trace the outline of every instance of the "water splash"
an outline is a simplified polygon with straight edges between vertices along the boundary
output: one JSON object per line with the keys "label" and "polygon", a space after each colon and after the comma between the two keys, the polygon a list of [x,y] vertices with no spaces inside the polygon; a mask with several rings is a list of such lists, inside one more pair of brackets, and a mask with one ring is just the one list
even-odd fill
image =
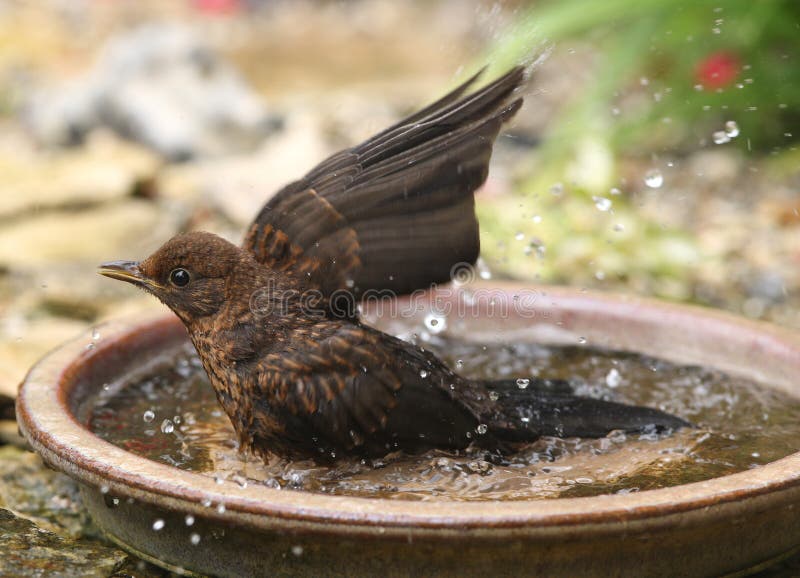
{"label": "water splash", "polygon": [[651,169],[645,174],[644,181],[648,187],[656,189],[661,187],[664,183],[664,179],[662,173],[657,169]]}
{"label": "water splash", "polygon": [[599,196],[592,196],[592,199],[595,204],[595,207],[600,211],[604,212],[609,211],[612,207],[612,201],[607,198]]}

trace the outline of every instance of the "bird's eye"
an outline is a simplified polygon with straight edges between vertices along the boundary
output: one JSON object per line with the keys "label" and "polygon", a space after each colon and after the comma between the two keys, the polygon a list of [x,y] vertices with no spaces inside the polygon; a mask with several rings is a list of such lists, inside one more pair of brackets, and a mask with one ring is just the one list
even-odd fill
{"label": "bird's eye", "polygon": [[181,268],[176,268],[170,272],[169,279],[171,284],[177,287],[184,287],[189,283],[190,279],[190,274],[185,269]]}

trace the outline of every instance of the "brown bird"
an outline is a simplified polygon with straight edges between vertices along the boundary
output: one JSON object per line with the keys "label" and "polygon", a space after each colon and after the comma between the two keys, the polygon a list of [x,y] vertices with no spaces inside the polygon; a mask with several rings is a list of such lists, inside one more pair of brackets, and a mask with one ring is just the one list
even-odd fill
{"label": "brown bird", "polygon": [[241,448],[263,456],[270,452],[285,456],[330,459],[346,454],[378,457],[396,449],[463,448],[473,442],[502,451],[544,435],[599,437],[613,430],[677,429],[688,423],[658,410],[574,396],[568,383],[530,379],[529,387],[521,390],[514,381],[483,382],[460,377],[428,351],[362,324],[352,304],[368,290],[388,290],[401,294],[448,280],[454,263],[475,263],[480,248],[473,193],[486,179],[493,145],[502,126],[523,104],[515,94],[526,73],[518,66],[486,87],[465,96],[477,75],[438,101],[357,146],[332,155],[304,177],[280,190],[259,213],[240,248],[210,233],[190,233],[174,237],[143,262],[119,261],[101,265],[100,274],[135,284],[159,298],[184,322],[220,403],[237,431]]}

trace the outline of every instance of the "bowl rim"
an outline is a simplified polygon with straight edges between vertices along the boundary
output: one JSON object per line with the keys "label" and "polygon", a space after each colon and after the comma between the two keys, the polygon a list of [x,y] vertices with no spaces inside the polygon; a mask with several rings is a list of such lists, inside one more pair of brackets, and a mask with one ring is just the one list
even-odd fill
{"label": "bowl rim", "polygon": [[[186,333],[176,316],[162,313],[129,320],[115,320],[96,326],[52,351],[33,366],[20,387],[17,403],[17,418],[22,434],[45,461],[79,481],[116,496],[127,497],[175,510],[260,529],[279,528],[322,532],[381,533],[411,537],[416,533],[434,532],[439,535],[468,532],[497,538],[513,533],[550,533],[578,526],[601,532],[611,527],[658,526],[677,516],[723,509],[772,493],[800,489],[800,452],[753,469],[700,482],[622,495],[503,502],[424,502],[317,494],[251,485],[243,489],[230,480],[220,484],[211,477],[142,458],[102,440],[77,421],[64,397],[80,368],[137,339],[142,340],[158,335],[173,340]],[[793,332],[770,324],[743,319],[720,311],[635,297],[587,292],[575,289],[495,282],[491,287],[512,299],[521,289],[534,288],[546,297],[542,312],[552,308],[555,316],[545,316],[553,326],[591,320],[591,315],[625,319],[632,323],[675,324],[679,331],[688,321],[706,338],[724,336],[751,341],[765,356],[783,354],[800,368],[800,337]],[[103,336],[96,343],[91,336],[95,328]]]}

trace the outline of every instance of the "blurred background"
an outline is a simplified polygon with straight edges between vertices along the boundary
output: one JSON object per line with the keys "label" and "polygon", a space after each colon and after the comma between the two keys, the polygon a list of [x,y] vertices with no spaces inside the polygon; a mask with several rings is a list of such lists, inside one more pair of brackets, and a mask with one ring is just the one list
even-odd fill
{"label": "blurred background", "polygon": [[[477,197],[486,276],[644,295],[716,307],[800,329],[800,4],[794,0],[562,0],[558,1],[362,0],[341,1],[219,0],[47,0],[39,2],[0,0],[0,396],[7,419],[17,385],[29,366],[46,351],[100,320],[160,306],[155,300],[94,273],[103,260],[143,257],[177,232],[202,228],[236,240],[268,196],[334,151],[356,143],[438,96],[486,64],[486,80],[522,60],[534,67],[523,110],[498,143],[489,180]],[[81,522],[65,534],[65,522],[48,519],[54,508],[76,513],[63,488],[8,502],[18,489],[6,479],[0,489],[0,508],[29,503],[28,518],[71,539],[81,535]],[[9,418],[0,429],[4,440],[15,440],[15,426]],[[118,565],[125,555],[108,547],[108,558]],[[24,456],[15,468],[34,467]]]}

